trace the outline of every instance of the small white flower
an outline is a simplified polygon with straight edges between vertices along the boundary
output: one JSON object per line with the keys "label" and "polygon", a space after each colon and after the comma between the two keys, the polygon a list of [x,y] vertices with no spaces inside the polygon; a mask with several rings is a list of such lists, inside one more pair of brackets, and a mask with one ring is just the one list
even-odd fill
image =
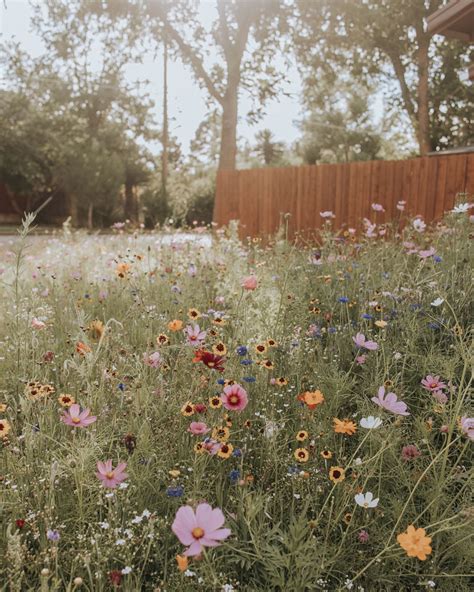
{"label": "small white flower", "polygon": [[121,571],[122,574],[125,575],[126,575],[132,572],[132,568],[128,566],[125,566]]}
{"label": "small white flower", "polygon": [[151,516],[151,512],[147,509],[145,509],[142,513],[142,517],[147,518],[149,518]]}
{"label": "small white flower", "polygon": [[456,205],[451,212],[454,213],[466,213],[472,206],[472,204],[466,202]]}
{"label": "small white flower", "polygon": [[119,489],[127,489],[128,487],[128,483],[124,482],[123,482],[119,484]]}
{"label": "small white flower", "polygon": [[436,583],[432,580],[430,580],[426,582],[427,584],[430,588],[434,588],[436,587]]}
{"label": "small white flower", "polygon": [[415,231],[422,233],[426,229],[426,225],[424,221],[422,219],[418,218],[417,218],[413,220],[412,225]]}
{"label": "small white flower", "polygon": [[361,458],[359,457],[355,459],[354,464],[358,466],[362,465],[362,461],[363,462]]}
{"label": "small white flower", "polygon": [[232,584],[224,584],[222,587],[221,591],[224,592],[234,592],[235,590],[235,589]]}
{"label": "small white flower", "polygon": [[99,522],[99,526],[103,529],[107,530],[110,526],[110,524],[106,521],[102,521],[104,522]]}
{"label": "small white flower", "polygon": [[189,577],[193,577],[197,574],[189,569],[184,572],[184,576]]}
{"label": "small white flower", "polygon": [[431,306],[436,307],[437,307],[444,303],[444,299],[439,297],[437,298],[431,302]]}
{"label": "small white flower", "polygon": [[117,539],[115,544],[117,545],[115,546],[122,546],[126,544],[126,541],[123,539]]}
{"label": "small white flower", "polygon": [[143,516],[136,515],[131,521],[132,524],[139,524],[143,520]]}
{"label": "small white flower", "polygon": [[369,492],[363,494],[361,493],[357,494],[354,498],[357,504],[362,507],[366,508],[373,508],[377,507],[380,498],[373,499],[373,493]]}
{"label": "small white flower", "polygon": [[360,426],[367,429],[375,429],[381,426],[383,422],[380,418],[372,416],[367,416],[369,417],[362,418],[360,421]]}

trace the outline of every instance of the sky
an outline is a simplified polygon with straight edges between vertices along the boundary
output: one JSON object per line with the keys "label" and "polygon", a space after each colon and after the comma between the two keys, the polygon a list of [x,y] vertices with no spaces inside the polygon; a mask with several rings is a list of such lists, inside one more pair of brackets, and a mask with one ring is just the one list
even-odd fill
{"label": "sky", "polygon": [[[169,99],[170,131],[180,142],[184,153],[189,153],[189,145],[199,124],[205,117],[207,112],[206,101],[207,95],[205,91],[200,89],[189,68],[178,61],[169,63],[168,69],[169,83]],[[293,66],[287,75],[289,81],[282,89],[279,100],[274,100],[268,103],[265,117],[256,125],[251,126],[247,124],[243,115],[250,109],[250,102],[242,92],[239,108],[241,115],[238,128],[238,135],[244,140],[253,141],[258,130],[268,128],[272,130],[276,139],[290,144],[300,135],[296,123],[300,116],[300,100],[301,80],[297,68]],[[14,39],[31,55],[38,56],[43,52],[41,41],[31,32],[30,23],[32,12],[28,0],[0,0],[0,32],[2,41]],[[151,54],[143,56],[143,63],[130,66],[126,72],[126,77],[129,81],[142,80],[149,80],[148,92],[155,102],[157,121],[161,121],[161,112],[163,84],[162,60],[158,54],[155,62]],[[203,21],[211,22],[214,15],[214,1],[204,0],[202,14]],[[282,59],[275,58],[275,67],[285,67]],[[0,72],[0,89],[5,85],[4,75]]]}

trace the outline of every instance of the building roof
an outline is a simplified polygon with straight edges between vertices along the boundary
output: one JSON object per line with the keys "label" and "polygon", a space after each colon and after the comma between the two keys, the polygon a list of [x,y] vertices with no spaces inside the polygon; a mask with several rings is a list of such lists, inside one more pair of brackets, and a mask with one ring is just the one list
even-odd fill
{"label": "building roof", "polygon": [[427,18],[428,26],[428,31],[432,34],[441,34],[447,37],[455,38],[469,42],[474,40],[474,0],[451,0]]}

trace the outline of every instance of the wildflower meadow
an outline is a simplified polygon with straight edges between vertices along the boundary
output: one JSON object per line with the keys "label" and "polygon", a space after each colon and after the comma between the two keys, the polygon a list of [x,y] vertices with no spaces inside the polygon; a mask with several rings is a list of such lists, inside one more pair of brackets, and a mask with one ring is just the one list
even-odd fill
{"label": "wildflower meadow", "polygon": [[26,219],[18,237],[0,242],[0,401],[1,591],[146,590],[158,592],[351,591],[356,592],[432,590],[464,592],[472,589],[473,523],[471,455],[474,426],[472,406],[472,261],[469,242],[472,225],[467,204],[461,204],[432,227],[418,218],[381,226],[367,220],[359,229],[336,230],[328,213],[317,241],[288,242],[282,232],[271,240],[238,240],[236,228],[190,230],[187,236],[120,229],[112,235],[62,234],[30,237],[31,216]]}

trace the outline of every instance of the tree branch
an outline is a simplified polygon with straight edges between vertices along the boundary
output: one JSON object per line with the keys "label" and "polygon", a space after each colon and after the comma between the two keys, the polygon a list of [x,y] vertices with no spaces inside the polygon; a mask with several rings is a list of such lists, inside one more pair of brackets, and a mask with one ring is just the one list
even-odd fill
{"label": "tree branch", "polygon": [[191,46],[187,43],[176,29],[169,22],[163,14],[162,18],[166,31],[171,39],[178,45],[183,57],[192,67],[196,75],[205,85],[209,93],[221,104],[223,103],[224,99],[217,89],[215,85],[205,69],[201,59],[200,59]]}
{"label": "tree branch", "polygon": [[405,77],[405,68],[403,65],[399,55],[394,52],[389,52],[388,55],[391,61],[400,86],[403,100],[407,111],[412,121],[415,125],[416,130],[417,111]]}

